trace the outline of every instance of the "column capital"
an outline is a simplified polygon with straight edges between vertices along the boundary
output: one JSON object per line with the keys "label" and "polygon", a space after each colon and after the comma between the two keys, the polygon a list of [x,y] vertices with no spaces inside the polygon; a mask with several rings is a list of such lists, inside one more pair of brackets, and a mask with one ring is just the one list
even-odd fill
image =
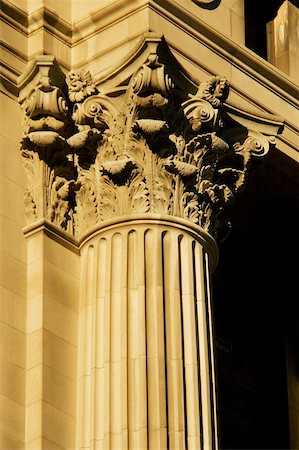
{"label": "column capital", "polygon": [[[99,80],[94,80],[86,69],[72,70],[66,77],[67,91],[49,83],[45,89],[41,82],[27,94],[24,102],[25,122],[22,149],[27,162],[34,154],[44,161],[49,170],[45,174],[48,191],[44,194],[49,204],[45,209],[48,219],[78,236],[98,223],[117,217],[138,214],[162,214],[188,220],[202,228],[214,237],[220,239],[227,233],[228,225],[221,220],[221,213],[226,205],[230,204],[244,187],[251,160],[265,157],[271,147],[275,145],[275,135],[282,131],[282,120],[278,117],[247,111],[229,102],[229,83],[223,76],[213,76],[200,83],[196,83],[174,58],[162,37],[152,33],[145,35],[139,47],[126,59]],[[55,125],[61,119],[64,125],[61,131]],[[49,148],[53,151],[49,160],[41,155],[49,154]],[[61,156],[53,166],[57,153]],[[55,97],[55,101],[50,102],[49,97]]]}

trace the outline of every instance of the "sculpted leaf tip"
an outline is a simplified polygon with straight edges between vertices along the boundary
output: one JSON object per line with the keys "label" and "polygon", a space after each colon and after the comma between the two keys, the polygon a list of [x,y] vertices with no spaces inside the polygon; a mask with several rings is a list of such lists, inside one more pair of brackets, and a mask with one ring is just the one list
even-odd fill
{"label": "sculpted leaf tip", "polygon": [[[273,138],[246,127],[229,116],[226,101],[230,92],[226,77],[215,76],[199,84],[196,94],[192,96],[185,85],[181,86],[179,77],[152,52],[121,89],[101,94],[92,79],[90,72],[85,69],[71,71],[66,78],[68,97],[63,94],[64,90],[53,85],[46,79],[33,88],[23,104],[25,120],[24,135],[21,145],[23,158],[28,176],[28,187],[25,200],[27,218],[30,222],[44,216],[72,234],[79,235],[98,223],[116,216],[146,213],[167,214],[188,220],[204,229],[216,238],[225,236],[229,229],[228,224],[222,220],[221,214],[226,205],[230,204],[244,187],[252,158],[264,157],[275,143]],[[43,193],[38,187],[43,185]]]}

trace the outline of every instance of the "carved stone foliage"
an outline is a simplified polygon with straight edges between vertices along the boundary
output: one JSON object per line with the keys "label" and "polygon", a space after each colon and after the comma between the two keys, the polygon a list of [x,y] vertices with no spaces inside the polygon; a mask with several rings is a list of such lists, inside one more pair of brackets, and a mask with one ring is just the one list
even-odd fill
{"label": "carved stone foliage", "polygon": [[79,235],[95,224],[117,216],[151,213],[170,215],[186,219],[201,226],[215,237],[222,237],[228,229],[221,219],[221,213],[225,206],[233,202],[238,192],[243,188],[252,158],[264,157],[274,143],[274,137],[245,127],[228,114],[226,105],[229,89],[226,79],[222,77],[213,77],[201,83],[192,94],[182,85],[173,68],[169,69],[157,51],[151,51],[145,61],[133,74],[125,86],[102,94],[86,70],[73,71],[66,77],[66,85],[60,88],[52,84],[50,77],[43,77],[26,98],[23,105],[25,115],[24,126],[24,137],[21,145],[29,180],[25,203],[29,223],[43,216],[69,232]]}

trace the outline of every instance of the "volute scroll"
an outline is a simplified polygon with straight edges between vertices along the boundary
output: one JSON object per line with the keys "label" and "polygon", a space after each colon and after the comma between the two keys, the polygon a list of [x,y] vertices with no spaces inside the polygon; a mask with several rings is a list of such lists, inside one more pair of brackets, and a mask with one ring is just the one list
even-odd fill
{"label": "volute scroll", "polygon": [[227,225],[221,220],[221,211],[232,202],[245,184],[251,160],[264,157],[276,143],[272,130],[281,131],[281,123],[271,122],[271,134],[259,132],[255,123],[246,116],[245,120],[252,128],[244,126],[242,121],[232,117],[226,105],[229,94],[228,81],[223,77],[215,76],[199,84],[197,92],[190,93],[181,82],[181,66],[174,67],[173,59],[168,62],[162,49],[166,44],[162,41],[155,44],[155,52],[152,44],[143,64],[134,70],[123,88],[101,93],[100,84],[95,82],[87,70],[73,70],[67,75],[64,86],[55,86],[47,76],[32,89],[23,102],[24,118],[24,136],[21,147],[30,181],[26,195],[27,220],[31,221],[44,216],[74,235],[79,236],[95,224],[117,216],[150,213],[166,214],[186,219],[200,226],[214,237],[220,239],[227,231]]}

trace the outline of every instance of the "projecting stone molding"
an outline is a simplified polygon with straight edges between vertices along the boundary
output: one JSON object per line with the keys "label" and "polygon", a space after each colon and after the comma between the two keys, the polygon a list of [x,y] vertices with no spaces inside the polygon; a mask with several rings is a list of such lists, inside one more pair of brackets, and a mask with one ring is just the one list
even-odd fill
{"label": "projecting stone molding", "polygon": [[[21,150],[28,176],[28,186],[25,196],[25,207],[28,224],[44,218],[77,237],[83,235],[90,227],[114,217],[149,213],[168,215],[189,220],[219,239],[226,235],[229,227],[221,219],[221,212],[244,187],[251,159],[264,157],[275,143],[275,135],[282,130],[282,120],[274,116],[264,115],[256,116],[229,103],[229,83],[224,77],[215,76],[196,84],[173,57],[162,37],[150,32],[144,38],[138,48],[118,67],[99,80],[93,80],[90,73],[84,69],[72,71],[65,76],[52,56],[38,56],[22,79],[20,99],[24,113],[23,136]],[[105,89],[108,79],[113,88]]]}

